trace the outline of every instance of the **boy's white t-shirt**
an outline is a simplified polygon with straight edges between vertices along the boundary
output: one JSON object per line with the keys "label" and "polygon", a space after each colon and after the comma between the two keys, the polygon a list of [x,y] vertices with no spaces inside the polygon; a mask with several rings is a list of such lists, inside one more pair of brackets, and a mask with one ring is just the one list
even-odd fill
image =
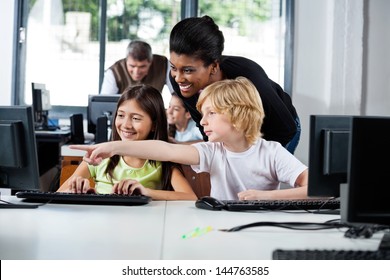
{"label": "boy's white t-shirt", "polygon": [[237,200],[239,192],[249,189],[268,190],[275,190],[280,188],[280,182],[286,183],[292,187],[294,187],[297,178],[307,167],[277,142],[260,139],[247,150],[239,153],[231,152],[224,148],[223,143],[217,142],[201,142],[193,144],[198,150],[200,157],[200,161],[199,165],[191,165],[192,169],[196,172],[206,172],[210,173],[211,189],[210,195],[218,199],[225,200]]}

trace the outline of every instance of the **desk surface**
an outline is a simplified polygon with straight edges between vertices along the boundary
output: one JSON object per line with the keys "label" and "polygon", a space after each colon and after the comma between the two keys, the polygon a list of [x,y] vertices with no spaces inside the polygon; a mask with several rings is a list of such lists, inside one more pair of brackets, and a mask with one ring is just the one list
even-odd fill
{"label": "desk surface", "polygon": [[[161,255],[162,234],[164,223],[164,211],[166,202],[153,202],[148,205],[128,207],[124,206],[88,206],[82,205],[48,204],[35,209],[0,209],[0,259],[141,259],[160,259]],[[4,200],[11,201],[4,196]],[[17,199],[12,197],[12,202]]]}
{"label": "desk surface", "polygon": [[[219,259],[260,260],[267,260],[272,259],[272,252],[276,249],[348,249],[377,250],[382,234],[375,235],[373,238],[364,240],[349,239],[344,237],[344,230],[333,229],[312,231],[302,230],[293,230],[274,227],[256,227],[236,232],[223,232],[218,229],[227,229],[237,226],[261,221],[280,222],[324,222],[339,218],[339,215],[332,215],[312,214],[305,212],[281,211],[257,212],[246,212],[210,211],[197,209],[193,203],[187,202],[171,201],[167,205],[162,259],[191,259],[198,260],[207,259],[214,260]],[[182,240],[181,235],[197,227],[204,228],[210,225],[214,230],[201,236]]]}
{"label": "desk surface", "polygon": [[[142,206],[99,206],[48,204],[35,209],[0,209],[0,259],[78,259],[109,259],[113,260],[150,259],[184,260],[221,259],[259,259],[268,260],[272,258],[272,251],[278,248],[287,249],[349,249],[376,250],[383,235],[379,233],[368,239],[348,239],[343,236],[345,230],[297,231],[272,227],[254,228],[232,233],[218,231],[217,229],[228,228],[243,224],[261,221],[276,221],[280,222],[293,221],[322,222],[340,217],[333,215],[324,215],[304,213],[278,212],[245,213],[221,211],[215,212],[197,209],[192,201],[153,201],[149,204]],[[197,237],[183,239],[182,235],[190,232],[197,227],[203,228],[211,226],[214,230]],[[18,202],[17,197],[3,196],[3,200]]]}

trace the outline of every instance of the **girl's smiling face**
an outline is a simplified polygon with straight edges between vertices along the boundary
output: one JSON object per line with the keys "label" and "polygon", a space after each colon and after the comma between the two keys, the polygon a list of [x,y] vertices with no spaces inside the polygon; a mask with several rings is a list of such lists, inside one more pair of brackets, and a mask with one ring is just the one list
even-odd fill
{"label": "girl's smiling face", "polygon": [[123,102],[118,109],[117,115],[115,121],[115,126],[121,140],[143,140],[147,139],[153,127],[153,122],[149,115],[139,107],[138,103],[133,99]]}

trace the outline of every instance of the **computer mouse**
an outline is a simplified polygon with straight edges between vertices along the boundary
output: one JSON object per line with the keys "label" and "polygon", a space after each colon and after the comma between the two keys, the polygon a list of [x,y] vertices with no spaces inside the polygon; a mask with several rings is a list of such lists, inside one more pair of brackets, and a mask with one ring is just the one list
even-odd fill
{"label": "computer mouse", "polygon": [[204,196],[197,200],[195,204],[196,207],[201,209],[217,211],[224,209],[225,205],[223,202],[213,197],[208,196]]}

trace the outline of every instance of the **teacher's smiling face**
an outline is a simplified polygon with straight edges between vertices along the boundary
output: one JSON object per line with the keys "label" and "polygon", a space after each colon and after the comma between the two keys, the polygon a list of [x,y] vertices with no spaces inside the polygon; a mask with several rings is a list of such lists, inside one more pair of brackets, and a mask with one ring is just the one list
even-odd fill
{"label": "teacher's smiling face", "polygon": [[170,52],[170,60],[171,74],[173,78],[174,78],[180,89],[181,94],[185,97],[188,98],[194,95],[207,86],[213,82],[212,77],[216,70],[216,66],[214,63],[208,66],[204,66],[204,62],[201,60],[192,56],[181,54],[180,55],[174,52]]}

